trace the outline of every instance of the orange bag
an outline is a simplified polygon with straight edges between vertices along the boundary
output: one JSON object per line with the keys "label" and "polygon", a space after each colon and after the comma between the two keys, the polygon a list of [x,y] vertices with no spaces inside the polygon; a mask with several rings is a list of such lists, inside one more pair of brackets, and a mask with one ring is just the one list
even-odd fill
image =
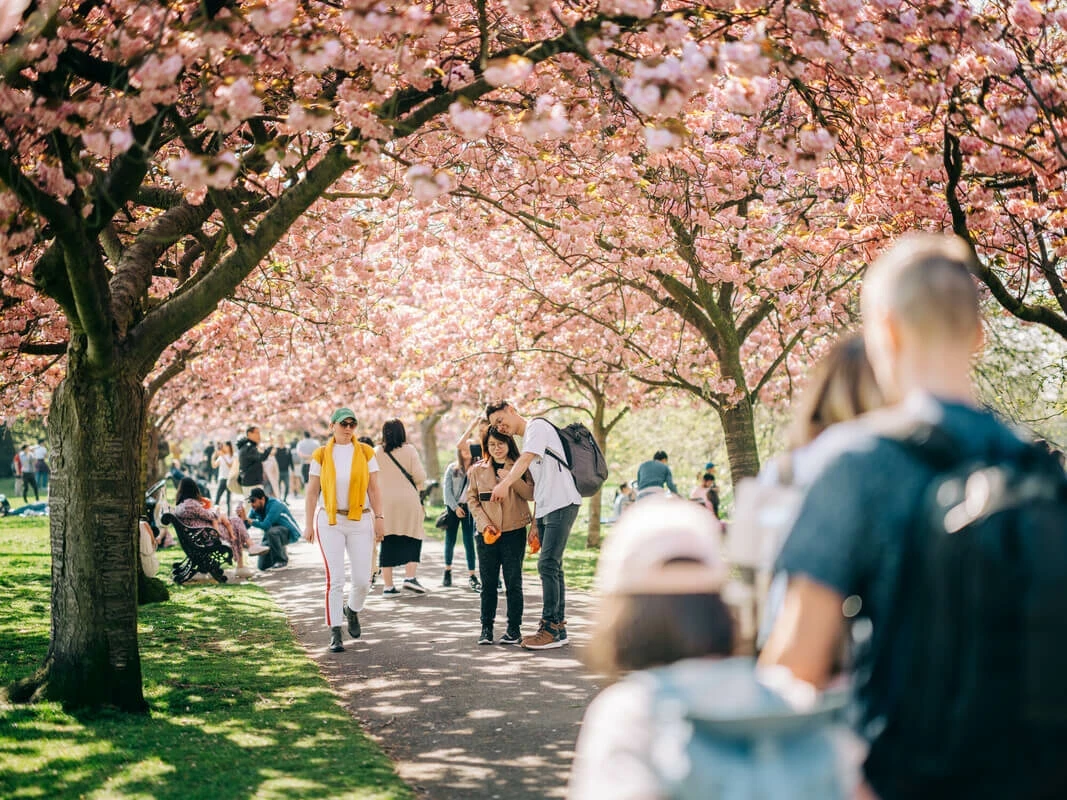
{"label": "orange bag", "polygon": [[536,531],[531,534],[530,549],[530,554],[535,554],[540,551],[541,547],[539,536]]}
{"label": "orange bag", "polygon": [[491,524],[485,528],[483,535],[483,539],[486,545],[492,545],[499,539],[502,534],[499,528]]}

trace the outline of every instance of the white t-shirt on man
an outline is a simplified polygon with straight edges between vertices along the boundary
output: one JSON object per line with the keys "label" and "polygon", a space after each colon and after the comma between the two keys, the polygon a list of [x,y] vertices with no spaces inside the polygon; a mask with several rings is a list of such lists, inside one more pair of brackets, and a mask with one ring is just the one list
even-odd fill
{"label": "white t-shirt on man", "polygon": [[[335,443],[332,452],[336,481],[337,508],[347,510],[349,499],[349,487],[351,479],[351,469],[355,443],[340,445]],[[318,461],[311,459],[309,470],[309,476],[321,476],[322,468]],[[368,463],[369,473],[379,472],[379,466],[376,457],[372,456]],[[318,507],[325,508],[324,499],[320,492]]]}
{"label": "white t-shirt on man", "polygon": [[533,419],[527,425],[523,439],[522,452],[537,455],[530,465],[530,472],[534,482],[535,513],[539,519],[552,512],[570,505],[580,505],[582,498],[576,488],[573,476],[569,469],[546,452],[550,451],[565,460],[565,453],[560,437],[551,423],[541,419]]}

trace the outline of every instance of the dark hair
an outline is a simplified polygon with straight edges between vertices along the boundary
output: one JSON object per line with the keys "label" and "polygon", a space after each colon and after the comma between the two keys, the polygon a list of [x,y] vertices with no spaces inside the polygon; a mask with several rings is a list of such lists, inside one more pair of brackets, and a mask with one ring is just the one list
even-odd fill
{"label": "dark hair", "polygon": [[251,425],[246,428],[246,436],[250,435],[251,433],[257,431],[259,426],[257,425]]}
{"label": "dark hair", "polygon": [[492,438],[504,443],[507,445],[507,458],[516,461],[520,458],[520,453],[513,437],[502,433],[494,426],[489,426],[482,439],[483,458],[488,462],[490,459],[488,445],[489,439]]}
{"label": "dark hair", "polygon": [[303,433],[304,438],[310,438],[311,436],[310,431],[305,430]]}
{"label": "dark hair", "polygon": [[382,432],[382,442],[385,452],[390,452],[402,446],[406,441],[406,432],[403,423],[397,418],[387,420],[383,425]]}
{"label": "dark hair", "polygon": [[730,610],[718,593],[695,594],[670,594],[606,595],[601,598],[596,614],[595,634],[586,651],[586,659],[592,670],[606,674],[612,682],[624,672],[669,664],[683,659],[710,656],[730,656],[735,648],[735,628]]}
{"label": "dark hair", "polygon": [[201,494],[195,480],[190,477],[183,477],[179,482],[175,503],[179,504],[187,499],[201,499]]}
{"label": "dark hair", "polygon": [[356,440],[369,446],[374,447],[374,442],[372,438],[366,435],[362,435]]}
{"label": "dark hair", "polygon": [[487,404],[485,411],[486,420],[488,420],[492,414],[507,408],[511,404],[505,400],[500,400]]}
{"label": "dark hair", "polygon": [[660,461],[668,460],[668,455],[664,450],[659,450],[654,453],[653,460]]}
{"label": "dark hair", "polygon": [[268,498],[265,492],[261,487],[256,487],[251,490],[248,495],[249,501]]}

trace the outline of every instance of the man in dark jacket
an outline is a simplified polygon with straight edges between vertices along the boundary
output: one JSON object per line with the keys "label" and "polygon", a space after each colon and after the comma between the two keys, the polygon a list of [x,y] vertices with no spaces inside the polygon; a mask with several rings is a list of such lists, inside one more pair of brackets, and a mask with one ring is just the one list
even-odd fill
{"label": "man in dark jacket", "polygon": [[280,438],[279,440],[280,444],[274,448],[275,458],[279,470],[278,489],[282,496],[283,502],[287,502],[288,498],[290,481],[289,474],[293,466],[293,458],[290,450]]}
{"label": "man in dark jacket", "polygon": [[264,482],[263,463],[269,456],[272,450],[269,445],[263,452],[259,448],[261,433],[258,426],[249,426],[246,430],[246,436],[238,441],[239,452],[238,457],[239,472],[238,479],[241,485],[242,493],[247,496],[253,488],[264,489],[269,495],[270,491],[269,483]]}

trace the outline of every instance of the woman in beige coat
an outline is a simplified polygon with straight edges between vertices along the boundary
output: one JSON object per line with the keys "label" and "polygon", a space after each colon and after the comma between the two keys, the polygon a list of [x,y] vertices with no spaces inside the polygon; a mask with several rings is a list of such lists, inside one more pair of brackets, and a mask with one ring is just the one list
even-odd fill
{"label": "woman in beige coat", "polygon": [[493,644],[493,629],[497,607],[497,587],[501,570],[507,593],[507,631],[500,641],[504,644],[518,644],[521,639],[520,629],[523,610],[522,561],[525,554],[527,526],[532,520],[529,504],[533,497],[533,482],[529,473],[513,484],[505,500],[501,502],[491,501],[491,494],[502,476],[507,476],[520,454],[513,438],[491,426],[483,436],[483,460],[473,465],[469,472],[468,504],[475,523],[478,559],[483,589],[481,595],[481,621],[482,631],[479,644]]}
{"label": "woman in beige coat", "polygon": [[402,593],[393,583],[393,568],[403,566],[405,571],[402,589],[421,594],[427,592],[416,576],[417,565],[421,558],[424,511],[419,497],[426,480],[426,473],[416,449],[407,442],[404,424],[398,419],[391,419],[383,424],[382,443],[375,450],[380,471],[378,479],[382,494],[386,524],[386,534],[380,548],[380,562],[384,585],[383,596],[396,597]]}

